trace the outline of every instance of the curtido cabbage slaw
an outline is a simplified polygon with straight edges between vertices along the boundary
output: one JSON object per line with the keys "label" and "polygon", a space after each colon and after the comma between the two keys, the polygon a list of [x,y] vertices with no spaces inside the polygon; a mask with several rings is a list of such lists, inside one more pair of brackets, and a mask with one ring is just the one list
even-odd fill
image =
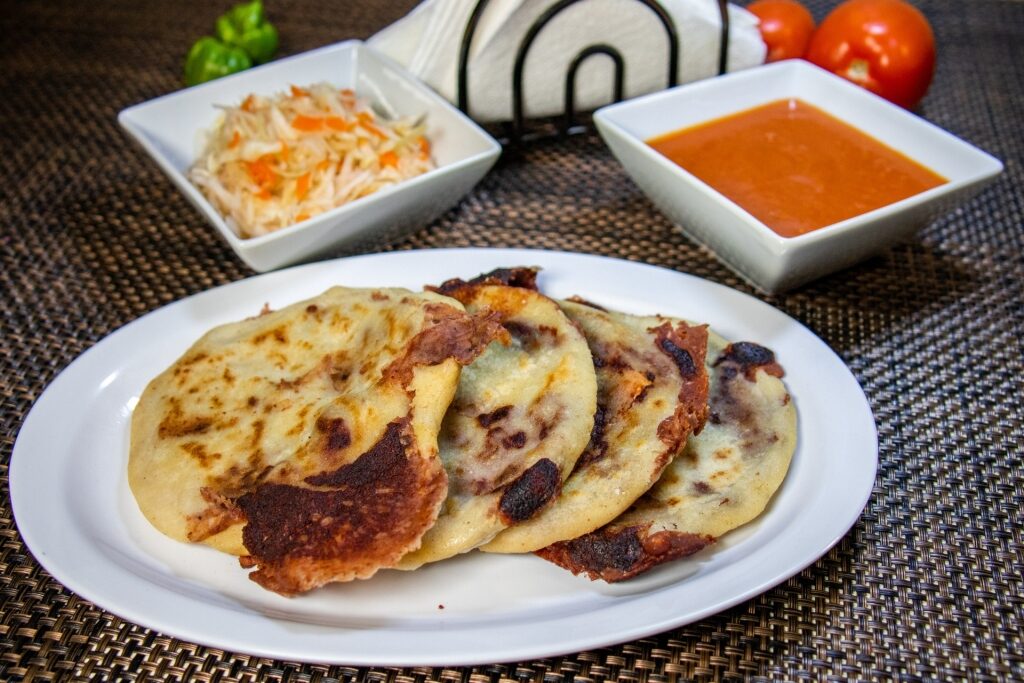
{"label": "curtido cabbage slaw", "polygon": [[205,151],[189,171],[189,177],[243,239],[263,235],[304,220],[434,168],[423,121],[409,118],[389,120],[376,116],[367,102],[348,89],[339,89],[323,82],[305,87],[291,86],[290,91],[269,97],[250,95],[237,107],[224,107],[223,121],[209,134]]}

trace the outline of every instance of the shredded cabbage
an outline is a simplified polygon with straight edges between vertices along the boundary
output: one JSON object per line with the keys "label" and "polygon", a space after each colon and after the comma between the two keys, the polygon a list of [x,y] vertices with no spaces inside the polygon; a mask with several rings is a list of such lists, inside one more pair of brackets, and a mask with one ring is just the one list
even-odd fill
{"label": "shredded cabbage", "polygon": [[323,82],[307,87],[292,86],[290,92],[268,97],[249,95],[238,107],[224,107],[223,121],[209,134],[205,151],[190,170],[188,175],[241,238],[256,237],[294,224],[434,168],[423,121],[409,118],[389,120],[376,116],[368,103],[347,89],[340,90]]}

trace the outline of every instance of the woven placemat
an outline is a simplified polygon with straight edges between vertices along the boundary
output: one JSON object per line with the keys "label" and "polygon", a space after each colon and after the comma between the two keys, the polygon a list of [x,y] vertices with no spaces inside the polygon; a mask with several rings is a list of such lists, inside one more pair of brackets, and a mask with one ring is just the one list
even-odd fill
{"label": "woven placemat", "polygon": [[[939,68],[921,114],[1005,160],[1006,172],[992,187],[932,224],[909,244],[786,295],[766,299],[818,333],[851,367],[870,400],[880,431],[880,467],[873,495],[856,526],[825,557],[783,584],[720,615],[629,644],[539,661],[466,668],[395,669],[305,665],[235,654],[184,642],[119,619],[71,593],[40,568],[17,534],[10,508],[6,473],[16,435],[32,403],[61,369],[104,336],[144,313],[196,292],[252,275],[117,127],[119,109],[176,89],[183,51],[210,26],[224,4],[122,2],[0,2],[0,396],[0,503],[0,680],[345,681],[661,681],[684,679],[1024,680],[1024,544],[1021,533],[1024,369],[1024,174],[1021,169],[1024,110],[1024,3],[1010,0],[918,1],[933,23],[940,47]],[[687,272],[746,291],[752,290],[653,208],[593,133],[512,150],[466,199],[420,233],[377,250],[464,246],[525,246],[613,255]],[[287,55],[348,37],[366,37],[411,9],[412,0],[373,4],[267,0]],[[811,3],[819,18],[830,3]]]}

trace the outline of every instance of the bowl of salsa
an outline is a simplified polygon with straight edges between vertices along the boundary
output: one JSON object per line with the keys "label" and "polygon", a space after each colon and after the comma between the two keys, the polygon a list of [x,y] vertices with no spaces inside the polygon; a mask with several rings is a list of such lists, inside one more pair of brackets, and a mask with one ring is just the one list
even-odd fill
{"label": "bowl of salsa", "polygon": [[717,257],[757,287],[768,292],[780,292],[851,265],[913,235],[923,225],[997,176],[1003,167],[997,159],[923,119],[805,61],[793,59],[690,84],[602,108],[593,115],[597,129],[625,170],[650,199],[689,236],[711,248]]}

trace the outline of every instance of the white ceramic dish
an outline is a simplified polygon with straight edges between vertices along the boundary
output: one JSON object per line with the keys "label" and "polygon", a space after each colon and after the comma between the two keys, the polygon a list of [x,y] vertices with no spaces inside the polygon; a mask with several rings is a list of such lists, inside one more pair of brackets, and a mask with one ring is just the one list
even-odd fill
{"label": "white ceramic dish", "polygon": [[[259,272],[313,258],[345,244],[364,242],[380,244],[416,230],[450,208],[484,176],[500,155],[500,145],[466,116],[387,57],[382,56],[357,41],[348,41],[291,57],[133,106],[120,112],[118,120],[220,234],[244,262]],[[186,172],[203,150],[204,134],[219,118],[218,105],[238,105],[249,93],[270,94],[286,91],[291,84],[304,85],[322,81],[353,90],[391,116],[425,116],[436,170],[267,235],[242,240],[186,176]]]}
{"label": "white ceramic dish", "polygon": [[[557,252],[514,250],[436,250],[385,254],[316,263],[248,279],[179,301],[141,318],[108,336],[65,369],[36,401],[16,440],[10,471],[11,502],[20,533],[39,562],[70,589],[119,616],[170,635],[224,649],[284,659],[356,665],[447,666],[529,660],[608,645],[651,635],[703,618],[769,589],[812,563],[838,541],[857,520],[874,484],[877,453],[875,424],[867,402],[851,372],[825,344],[792,318],[750,296],[691,276],[625,261]],[[266,591],[247,579],[237,560],[206,547],[173,542],[150,526],[138,510],[125,479],[131,413],[143,386],[210,327],[314,295],[334,284],[420,288],[456,276],[466,278],[499,266],[541,265],[540,287],[556,297],[579,294],[596,303],[635,313],[665,313],[708,322],[727,338],[753,340],[772,348],[786,369],[786,381],[799,412],[798,448],[786,480],[763,515],[700,553],[616,586],[580,578],[533,556],[503,556],[472,553],[412,572],[384,571],[369,580],[330,586],[291,600]]]}
{"label": "white ceramic dish", "polygon": [[[625,170],[659,208],[693,238],[711,248],[721,260],[757,286],[768,292],[782,291],[851,265],[911,235],[930,219],[1002,172],[1001,162],[943,130],[873,94],[801,59],[763,66],[675,88],[600,109],[594,115],[595,126]],[[651,148],[645,141],[650,138],[788,97],[799,98],[835,116],[949,179],[948,183],[879,209],[794,238],[782,237],[715,190]]]}

